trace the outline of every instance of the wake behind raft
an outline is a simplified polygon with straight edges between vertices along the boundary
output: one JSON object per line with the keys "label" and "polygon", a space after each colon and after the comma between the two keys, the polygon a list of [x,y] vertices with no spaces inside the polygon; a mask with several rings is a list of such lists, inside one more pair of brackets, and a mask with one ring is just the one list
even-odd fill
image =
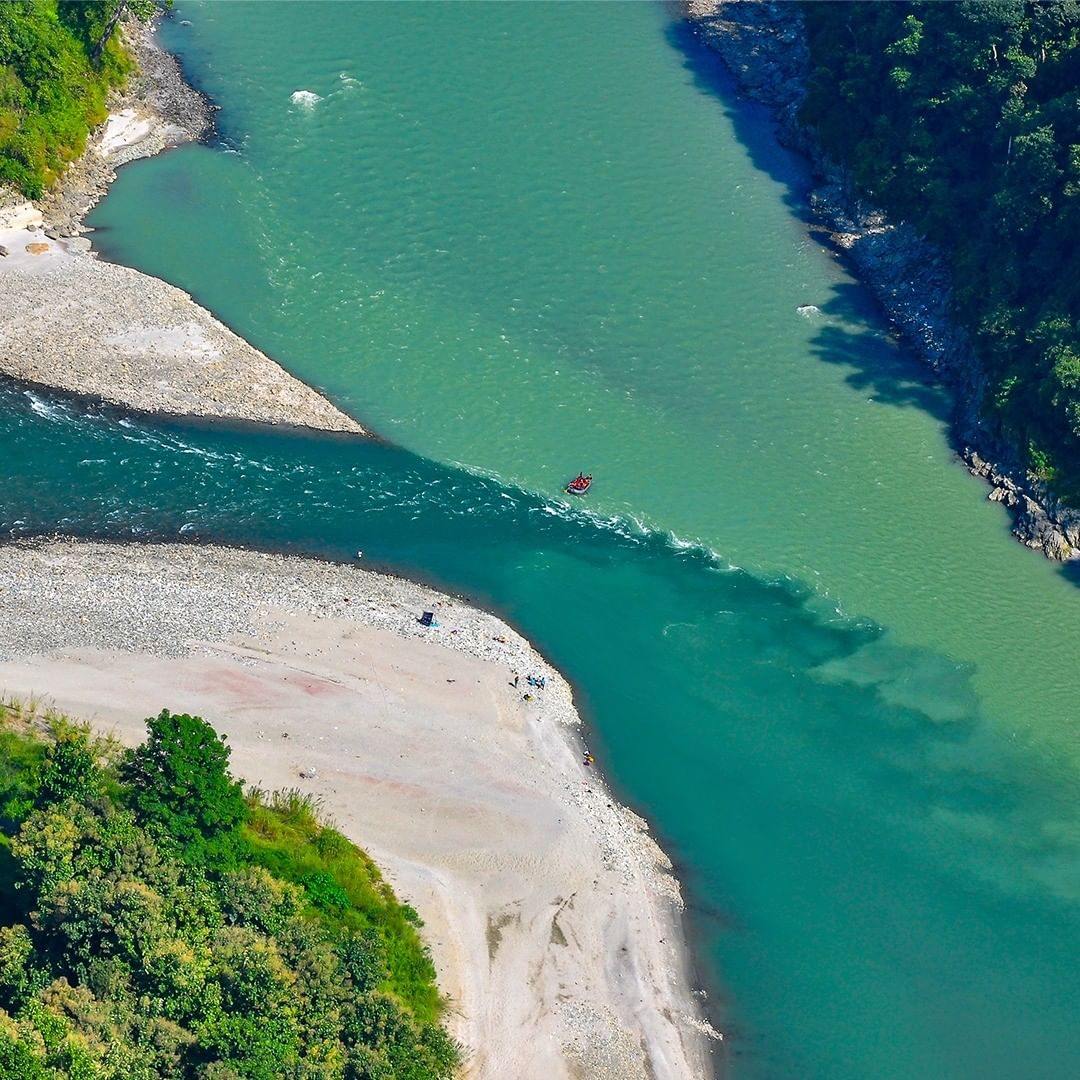
{"label": "wake behind raft", "polygon": [[590,488],[593,480],[592,476],[579,473],[578,476],[567,484],[565,489],[567,493],[575,495],[584,495]]}

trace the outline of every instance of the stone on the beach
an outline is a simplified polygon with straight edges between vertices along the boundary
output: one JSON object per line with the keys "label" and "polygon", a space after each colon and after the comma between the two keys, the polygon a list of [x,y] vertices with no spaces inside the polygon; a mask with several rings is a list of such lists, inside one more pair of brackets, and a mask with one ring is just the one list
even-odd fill
{"label": "stone on the beach", "polygon": [[223,325],[182,290],[134,269],[75,254],[83,245],[68,239],[61,248],[39,240],[25,244],[28,254],[50,253],[48,271],[27,259],[21,265],[6,266],[0,278],[0,307],[5,312],[0,328],[0,372],[149,412],[204,415],[363,433],[360,425]]}

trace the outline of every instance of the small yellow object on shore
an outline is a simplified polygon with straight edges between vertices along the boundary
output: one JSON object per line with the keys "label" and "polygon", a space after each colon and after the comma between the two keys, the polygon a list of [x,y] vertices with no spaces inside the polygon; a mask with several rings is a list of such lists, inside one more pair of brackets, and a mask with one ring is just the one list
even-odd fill
{"label": "small yellow object on shore", "polygon": [[50,251],[50,246],[48,243],[40,242],[33,242],[26,245],[25,249],[27,253],[34,255],[41,254]]}

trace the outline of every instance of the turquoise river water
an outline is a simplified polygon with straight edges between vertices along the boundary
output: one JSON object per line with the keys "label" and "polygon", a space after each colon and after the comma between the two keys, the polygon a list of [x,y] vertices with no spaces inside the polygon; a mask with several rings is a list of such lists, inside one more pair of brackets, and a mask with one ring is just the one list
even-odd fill
{"label": "turquoise river water", "polygon": [[[764,116],[735,100],[716,63],[662,4],[179,3],[163,35],[220,107],[220,140],[128,167],[93,218],[99,249],[188,289],[240,333],[353,412],[389,443],[130,419],[9,389],[0,391],[0,525],[7,536],[51,532],[225,540],[368,561],[460,592],[512,619],[574,682],[598,758],[621,797],[647,816],[677,862],[686,887],[695,966],[728,1039],[724,1065],[736,1080],[1047,1080],[1080,1075],[1080,836],[1077,642],[1080,596],[1064,572],[1010,540],[1006,516],[952,458],[946,439],[947,402],[891,342],[866,295],[805,232],[801,167],[776,146]],[[581,467],[597,475],[594,493],[571,506],[559,486]]]}

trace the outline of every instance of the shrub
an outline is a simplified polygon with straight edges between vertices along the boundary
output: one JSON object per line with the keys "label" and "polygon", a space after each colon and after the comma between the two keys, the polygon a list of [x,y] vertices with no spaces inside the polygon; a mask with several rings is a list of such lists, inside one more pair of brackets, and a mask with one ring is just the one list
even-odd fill
{"label": "shrub", "polygon": [[219,886],[223,912],[227,921],[238,925],[252,927],[272,936],[281,936],[299,913],[302,901],[301,890],[287,882],[281,881],[259,866],[244,866],[224,873]]}
{"label": "shrub", "polygon": [[385,979],[388,970],[386,952],[378,933],[370,928],[361,932],[346,936],[338,945],[338,953],[357,993],[366,993],[373,990]]}
{"label": "shrub", "polygon": [[311,903],[324,910],[335,908],[344,909],[350,907],[350,901],[347,893],[327,871],[316,871],[305,875],[301,878],[301,882]]}
{"label": "shrub", "polygon": [[82,801],[101,794],[103,787],[103,778],[89,744],[88,731],[75,728],[62,733],[48,750],[42,769],[36,799],[37,807],[46,806],[72,798]]}

